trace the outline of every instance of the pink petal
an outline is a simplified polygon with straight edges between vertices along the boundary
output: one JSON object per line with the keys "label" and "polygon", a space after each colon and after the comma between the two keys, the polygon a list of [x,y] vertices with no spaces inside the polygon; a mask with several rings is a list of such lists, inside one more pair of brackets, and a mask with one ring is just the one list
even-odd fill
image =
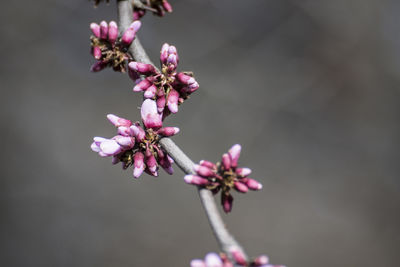
{"label": "pink petal", "polygon": [[152,85],[152,83],[147,79],[145,79],[141,81],[136,85],[134,86],[133,91],[135,92],[139,92],[144,91]]}
{"label": "pink petal", "polygon": [[241,148],[242,147],[238,144],[237,144],[233,146],[232,147],[228,152],[229,155],[231,159],[231,163],[232,167],[237,167],[237,163],[240,156]]}
{"label": "pink petal", "polygon": [[222,261],[218,254],[214,253],[208,253],[205,257],[205,262],[207,267],[222,267]]}
{"label": "pink petal", "polygon": [[233,203],[233,198],[230,194],[226,195],[227,194],[223,193],[221,195],[221,202],[224,212],[227,213],[231,212]]}
{"label": "pink petal", "polygon": [[251,169],[247,168],[237,168],[236,171],[237,174],[243,177],[245,177],[251,174]]}
{"label": "pink petal", "polygon": [[231,167],[231,160],[228,154],[224,153],[226,154],[223,154],[222,159],[222,163],[223,167],[225,170],[229,170]]}
{"label": "pink petal", "polygon": [[154,84],[152,85],[146,89],[145,94],[144,92],[144,97],[147,98],[151,98],[155,97],[157,90],[157,88]]}
{"label": "pink petal", "polygon": [[169,110],[173,113],[177,113],[178,111],[178,104],[179,94],[176,90],[172,89],[169,93],[167,103]]}
{"label": "pink petal", "polygon": [[139,152],[136,152],[134,155],[134,165],[133,176],[134,178],[138,178],[143,172],[145,167],[144,164],[144,157],[143,153]]}
{"label": "pink petal", "polygon": [[203,166],[195,164],[194,166],[194,170],[195,170],[197,174],[203,177],[211,177],[215,176],[215,174],[213,170],[205,166]]}
{"label": "pink petal", "polygon": [[103,39],[107,39],[108,35],[108,25],[106,21],[102,21],[100,24],[100,38]]}
{"label": "pink petal", "polygon": [[118,37],[118,27],[115,21],[111,21],[108,26],[108,40],[112,43],[110,44],[114,44],[116,40]]}
{"label": "pink petal", "polygon": [[157,132],[159,135],[168,136],[172,136],[178,133],[179,132],[179,128],[175,127],[164,127],[157,131]]}
{"label": "pink petal", "polygon": [[237,191],[243,193],[249,192],[248,191],[248,187],[244,184],[240,182],[234,182],[234,186]]}
{"label": "pink petal", "polygon": [[91,23],[90,26],[90,28],[95,37],[100,38],[100,26],[96,23]]}
{"label": "pink petal", "polygon": [[189,175],[191,174],[184,176],[184,181],[189,184],[197,185],[201,186],[209,184],[209,181],[206,179],[196,175]]}
{"label": "pink petal", "polygon": [[122,150],[120,145],[114,140],[104,140],[100,145],[101,151],[109,156],[118,154]]}
{"label": "pink petal", "polygon": [[113,114],[108,114],[107,117],[110,122],[116,127],[124,126],[125,127],[129,127],[133,124],[132,123],[131,121],[117,116]]}
{"label": "pink petal", "polygon": [[157,129],[161,127],[162,127],[162,122],[160,114],[159,113],[158,115],[156,102],[150,99],[146,99],[143,103],[141,109],[141,116],[144,124],[146,128],[150,128]]}

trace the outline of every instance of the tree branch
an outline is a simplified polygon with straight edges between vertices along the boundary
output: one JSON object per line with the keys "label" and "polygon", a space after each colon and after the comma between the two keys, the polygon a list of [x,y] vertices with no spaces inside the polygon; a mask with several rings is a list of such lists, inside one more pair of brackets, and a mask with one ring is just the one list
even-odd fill
{"label": "tree branch", "polygon": [[[198,193],[214,234],[220,246],[222,251],[226,253],[232,259],[231,251],[236,250],[241,251],[246,258],[248,257],[241,246],[229,232],[224,223],[219,212],[211,191],[203,188],[198,188]],[[184,152],[169,138],[164,138],[160,139],[160,144],[173,159],[178,167],[186,174],[195,174],[193,168],[194,164],[192,160],[184,154]],[[132,16],[133,12],[131,2],[128,0],[117,0],[118,9],[119,25],[121,33],[125,31],[132,22]],[[146,53],[137,36],[136,37],[129,49],[129,51],[134,59],[139,62],[154,65]]]}

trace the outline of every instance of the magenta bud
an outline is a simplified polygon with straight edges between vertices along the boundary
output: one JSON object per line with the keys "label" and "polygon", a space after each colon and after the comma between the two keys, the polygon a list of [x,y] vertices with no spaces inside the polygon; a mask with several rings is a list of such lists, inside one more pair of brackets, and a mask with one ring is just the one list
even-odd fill
{"label": "magenta bud", "polygon": [[122,149],[120,145],[114,140],[109,139],[102,142],[101,142],[100,146],[101,152],[108,156],[115,155],[116,155],[122,151]]}
{"label": "magenta bud", "polygon": [[245,177],[251,174],[251,169],[247,168],[238,168],[237,167],[236,172],[239,176]]}
{"label": "magenta bud", "polygon": [[178,104],[179,94],[176,90],[172,89],[169,93],[167,100],[167,104],[169,109],[172,113],[177,113],[178,111]]}
{"label": "magenta bud", "polygon": [[216,169],[216,165],[213,163],[209,161],[205,160],[201,160],[200,163],[201,166],[203,166],[207,167],[211,169]]}
{"label": "magenta bud", "polygon": [[155,97],[157,90],[157,88],[154,84],[152,85],[146,89],[146,91],[144,93],[144,97],[147,98],[151,98]]}
{"label": "magenta bud", "polygon": [[222,267],[223,265],[223,263],[221,259],[218,254],[214,253],[208,253],[205,257],[205,262],[207,267]]}
{"label": "magenta bud", "polygon": [[237,167],[237,163],[240,156],[241,148],[242,147],[238,144],[235,144],[235,145],[230,148],[232,149],[229,149],[228,153],[231,159],[231,164],[233,168]]}
{"label": "magenta bud", "polygon": [[161,49],[160,54],[160,60],[162,64],[166,64],[166,61],[168,57],[168,52],[169,44],[165,43],[164,43]]}
{"label": "magenta bud", "polygon": [[173,169],[171,164],[167,158],[166,157],[162,157],[164,158],[161,158],[159,162],[162,167],[168,174],[172,175],[173,173]]}
{"label": "magenta bud", "polygon": [[119,117],[113,114],[108,114],[107,117],[110,122],[116,127],[118,127],[123,126],[128,127],[132,125],[132,122],[129,120],[122,118]]}
{"label": "magenta bud", "polygon": [[114,165],[120,162],[120,159],[116,156],[112,156],[112,164]]}
{"label": "magenta bud", "polygon": [[100,26],[96,23],[91,23],[90,26],[90,28],[95,37],[100,38]]}
{"label": "magenta bud", "polygon": [[139,30],[141,26],[141,22],[139,20],[135,20],[134,23],[133,21],[129,27],[129,29],[131,29],[135,31],[135,33]]}
{"label": "magenta bud", "polygon": [[[165,106],[166,100],[165,96],[163,95],[164,96],[159,96],[156,101],[157,107],[158,112],[161,113],[163,112]],[[161,89],[160,91],[162,91]]]}
{"label": "magenta bud", "polygon": [[152,84],[148,79],[144,79],[134,86],[133,91],[135,92],[139,92],[144,91],[152,85]]}
{"label": "magenta bud", "polygon": [[233,203],[233,198],[230,194],[226,195],[227,194],[223,193],[221,195],[221,202],[224,212],[227,213],[231,212]]}
{"label": "magenta bud", "polygon": [[131,127],[130,125],[130,129],[137,140],[139,142],[143,141],[145,137],[145,132],[140,126],[136,125],[132,125]]}
{"label": "magenta bud", "polygon": [[222,157],[222,163],[223,167],[225,170],[229,170],[231,167],[231,160],[228,154],[224,153]]}
{"label": "magenta bud", "polygon": [[169,54],[168,58],[167,59],[167,64],[170,64],[174,66],[170,69],[172,70],[175,70],[177,66],[178,62],[177,61],[177,56],[174,54]]}
{"label": "magenta bud", "polygon": [[139,29],[141,25],[141,22],[139,21],[134,21],[130,26],[123,34],[121,40],[123,45],[128,46],[131,44],[135,37],[136,33]]}
{"label": "magenta bud", "polygon": [[209,182],[207,179],[206,179],[196,175],[193,175],[189,174],[184,177],[184,180],[186,183],[200,186],[204,186],[210,183]]}
{"label": "magenta bud", "polygon": [[203,261],[199,259],[193,259],[190,263],[190,267],[207,267],[207,266],[204,261]]}
{"label": "magenta bud", "polygon": [[237,191],[243,193],[249,192],[248,191],[248,187],[244,184],[240,182],[234,182],[234,186]]}
{"label": "magenta bud", "polygon": [[134,163],[133,176],[134,178],[138,178],[143,172],[145,167],[144,164],[144,157],[143,153],[139,152],[136,152],[134,155],[134,159],[133,157]]}
{"label": "magenta bud", "polygon": [[156,160],[153,154],[152,154],[148,157],[147,158],[146,162],[147,168],[150,172],[152,175],[157,176],[158,176],[157,169],[158,169],[158,165]]}
{"label": "magenta bud", "polygon": [[179,132],[179,128],[175,127],[164,127],[157,131],[158,134],[164,136],[172,136],[178,133]]}
{"label": "magenta bud", "polygon": [[196,83],[195,79],[192,77],[182,72],[181,72],[176,75],[176,76],[179,82],[183,83],[181,84],[189,85],[195,83]]}
{"label": "magenta bud", "polygon": [[106,21],[102,21],[100,24],[100,38],[103,39],[107,39],[108,37],[108,25]]}
{"label": "magenta bud", "polygon": [[92,53],[95,59],[99,60],[99,58],[100,60],[102,56],[102,52],[100,48],[101,47],[95,46],[93,47],[92,48]]}
{"label": "magenta bud", "polygon": [[108,26],[108,39],[112,45],[113,44],[114,44],[118,37],[118,27],[115,21],[111,21]]}
{"label": "magenta bud", "polygon": [[254,260],[254,265],[256,266],[260,266],[265,265],[269,263],[269,259],[268,256],[264,255],[261,255]]}
{"label": "magenta bud", "polygon": [[244,253],[238,249],[233,249],[230,251],[232,256],[236,263],[243,266],[247,266],[247,262]]}
{"label": "magenta bud", "polygon": [[162,121],[161,116],[157,111],[157,107],[156,102],[150,99],[146,99],[143,103],[141,109],[141,114],[142,120],[146,128],[150,128],[157,129],[162,127]]}
{"label": "magenta bud", "polygon": [[215,174],[213,170],[205,166],[203,166],[195,164],[194,167],[194,169],[198,175],[209,178],[215,176]]}
{"label": "magenta bud", "polygon": [[245,178],[243,179],[242,179],[249,189],[257,191],[257,190],[261,190],[263,186],[262,185],[262,184],[255,180],[251,178]]}
{"label": "magenta bud", "polygon": [[132,70],[129,67],[128,69],[128,74],[129,76],[136,84],[140,82],[141,81],[140,76],[136,71]]}
{"label": "magenta bud", "polygon": [[172,6],[170,4],[167,0],[164,0],[162,3],[162,5],[165,11],[170,13],[174,10],[172,10]]}
{"label": "magenta bud", "polygon": [[128,149],[133,148],[133,147],[135,143],[135,139],[133,137],[117,135],[113,139],[121,146],[126,149]]}
{"label": "magenta bud", "polygon": [[141,74],[146,75],[155,74],[156,72],[155,68],[150,64],[148,64],[137,62],[131,61],[128,65],[129,68],[135,71],[136,71]]}
{"label": "magenta bud", "polygon": [[91,67],[91,72],[98,72],[105,68],[107,66],[107,62],[101,61],[102,60],[95,62]]}

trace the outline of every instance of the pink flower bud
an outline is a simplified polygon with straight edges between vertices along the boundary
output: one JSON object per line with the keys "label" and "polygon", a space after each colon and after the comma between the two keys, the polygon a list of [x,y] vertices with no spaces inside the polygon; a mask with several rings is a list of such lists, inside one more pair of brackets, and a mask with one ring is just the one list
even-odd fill
{"label": "pink flower bud", "polygon": [[150,64],[148,64],[137,62],[130,62],[128,65],[129,68],[135,71],[136,71],[141,74],[146,75],[155,74],[156,72],[155,68]]}
{"label": "pink flower bud", "polygon": [[234,182],[234,186],[237,191],[243,193],[249,192],[248,191],[248,187],[244,184],[240,182]]}
{"label": "pink flower bud", "polygon": [[146,128],[150,128],[157,129],[162,127],[162,120],[160,114],[158,114],[157,109],[156,102],[150,99],[146,99],[143,103],[141,109],[141,116],[144,124]]}
{"label": "pink flower bud", "polygon": [[139,29],[141,25],[141,22],[139,21],[134,21],[130,26],[123,34],[121,39],[122,43],[124,46],[128,46],[131,44],[135,37],[136,33]]}
{"label": "pink flower bud", "polygon": [[255,180],[251,178],[245,178],[240,180],[244,180],[244,182],[247,186],[249,189],[257,191],[255,190],[261,190],[263,186],[262,185],[262,184]]}
{"label": "pink flower bud", "polygon": [[140,82],[141,80],[140,75],[135,71],[129,68],[128,69],[128,74],[129,76],[136,84]]}
{"label": "pink flower bud", "polygon": [[132,122],[129,120],[122,118],[119,117],[113,114],[108,114],[107,117],[110,122],[116,127],[118,127],[123,126],[128,127],[132,125]]}
{"label": "pink flower bud", "polygon": [[171,70],[177,69],[176,68],[178,63],[177,60],[177,56],[174,54],[169,54],[168,58],[167,59],[167,64],[169,64],[173,65],[173,68]]}
{"label": "pink flower bud", "polygon": [[203,166],[207,167],[211,169],[216,169],[216,165],[213,163],[209,161],[205,160],[201,160],[200,163],[201,166]]}
{"label": "pink flower bud", "polygon": [[179,94],[176,90],[172,89],[169,93],[167,100],[167,104],[169,109],[172,113],[177,113],[178,111],[178,104]]}
{"label": "pink flower bud", "polygon": [[128,149],[133,148],[133,147],[135,143],[135,139],[133,137],[117,135],[113,139],[121,146],[126,149]]}
{"label": "pink flower bud", "polygon": [[222,157],[222,165],[225,170],[229,170],[231,167],[231,160],[228,154],[224,153]]}
{"label": "pink flower bud", "polygon": [[247,262],[245,257],[242,251],[241,251],[237,249],[233,249],[232,251],[231,249],[231,254],[236,263],[243,266],[247,266]]}
{"label": "pink flower bud", "polygon": [[226,194],[222,192],[221,197],[221,202],[224,212],[227,213],[231,212],[233,203],[233,198],[230,194],[226,195]]}
{"label": "pink flower bud", "polygon": [[108,26],[108,39],[112,45],[113,44],[114,44],[118,37],[118,27],[115,21],[111,21]]}
{"label": "pink flower bud", "polygon": [[184,176],[184,180],[186,183],[200,186],[204,186],[208,184],[209,182],[208,180],[199,176],[195,175],[189,175],[191,174]]}
{"label": "pink flower bud", "polygon": [[107,62],[102,61],[98,61],[96,62],[92,65],[90,70],[92,71],[90,72],[98,72],[105,68],[107,66]]}
{"label": "pink flower bud", "polygon": [[102,21],[100,24],[100,38],[103,39],[107,39],[108,35],[108,25],[106,21]]}
{"label": "pink flower bud", "polygon": [[121,152],[122,150],[121,146],[114,140],[106,140],[102,142],[101,142],[100,146],[101,152],[109,156],[114,155],[115,155]]}
{"label": "pink flower bud", "polygon": [[205,257],[205,262],[207,267],[223,267],[223,264],[221,259],[218,254],[214,253],[208,253]]}
{"label": "pink flower bud", "polygon": [[203,166],[195,164],[194,166],[194,170],[195,170],[197,174],[203,177],[211,177],[215,176],[215,174],[213,170],[205,166]]}
{"label": "pink flower bud", "polygon": [[91,145],[91,147],[92,151],[97,152],[97,153],[101,151],[100,146],[95,143],[97,142],[93,142]]}
{"label": "pink flower bud", "polygon": [[157,90],[157,88],[154,84],[152,85],[146,89],[145,94],[144,92],[144,97],[147,98],[154,98],[156,94]]}
{"label": "pink flower bud", "polygon": [[162,158],[161,158],[159,162],[162,167],[168,174],[172,175],[173,173],[173,169],[171,164],[167,158],[168,157],[164,157]]}
{"label": "pink flower bud", "polygon": [[132,125],[131,127],[130,125],[130,129],[132,132],[133,136],[135,136],[136,140],[139,142],[143,141],[145,137],[145,132],[140,126],[136,125]]}
{"label": "pink flower bud", "polygon": [[114,165],[120,162],[120,159],[116,156],[112,156],[112,164]]}
{"label": "pink flower bud", "polygon": [[251,169],[247,168],[238,168],[237,167],[236,172],[239,176],[245,177],[251,174]]}
{"label": "pink flower bud", "polygon": [[233,146],[232,147],[228,152],[229,155],[231,159],[231,164],[233,168],[237,167],[237,163],[240,155],[241,150],[241,146],[238,144],[237,144]]}
{"label": "pink flower bud", "polygon": [[[161,113],[163,112],[165,106],[166,100],[165,95],[161,95],[163,96],[159,96],[156,101],[157,107],[158,112]],[[162,91],[161,89],[160,91]]]}
{"label": "pink flower bud", "polygon": [[139,92],[144,91],[152,85],[152,84],[148,79],[144,79],[134,86],[133,91],[135,92]]}
{"label": "pink flower bud", "polygon": [[191,84],[196,83],[195,79],[192,77],[182,72],[181,72],[176,75],[176,76],[179,82],[181,82],[183,84],[187,85]]}
{"label": "pink flower bud", "polygon": [[157,173],[158,166],[157,162],[153,154],[152,154],[147,158],[146,162],[147,168],[153,176],[158,176],[158,171]]}
{"label": "pink flower bud", "polygon": [[100,26],[96,23],[91,23],[90,26],[90,28],[95,37],[100,38]]}
{"label": "pink flower bud", "polygon": [[101,47],[95,46],[93,47],[92,48],[92,53],[95,59],[99,60],[99,58],[100,60],[102,56],[102,52],[100,48]]}
{"label": "pink flower bud", "polygon": [[254,260],[254,265],[256,266],[260,266],[265,265],[269,263],[269,259],[268,256],[264,255],[262,255],[258,257]]}
{"label": "pink flower bud", "polygon": [[204,263],[205,262],[199,259],[195,259],[190,262],[190,267],[209,267]]}
{"label": "pink flower bud", "polygon": [[129,127],[123,126],[121,126],[117,128],[117,132],[119,135],[126,136],[131,136],[131,131]]}
{"label": "pink flower bud", "polygon": [[167,0],[163,0],[162,5],[165,11],[171,13],[172,11],[172,6],[170,4]]}
{"label": "pink flower bud", "polygon": [[179,132],[179,128],[175,127],[164,127],[157,131],[158,134],[164,136],[172,136],[178,133]]}
{"label": "pink flower bud", "polygon": [[166,64],[166,61],[168,57],[168,52],[169,44],[165,43],[164,43],[161,49],[160,54],[160,58],[161,64]]}
{"label": "pink flower bud", "polygon": [[134,178],[138,178],[143,172],[145,167],[144,164],[144,157],[143,153],[139,152],[136,152],[134,155],[134,165],[133,176]]}

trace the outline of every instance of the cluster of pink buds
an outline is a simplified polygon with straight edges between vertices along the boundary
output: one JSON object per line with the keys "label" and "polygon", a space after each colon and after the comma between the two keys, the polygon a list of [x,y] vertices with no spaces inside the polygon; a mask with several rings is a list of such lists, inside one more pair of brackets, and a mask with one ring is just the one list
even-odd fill
{"label": "cluster of pink buds", "polygon": [[153,176],[158,176],[159,165],[169,174],[173,173],[172,165],[173,160],[163,149],[158,142],[161,137],[168,136],[172,136],[178,133],[179,129],[175,127],[162,127],[162,122],[161,115],[158,113],[155,101],[147,99],[143,103],[141,109],[141,114],[143,127],[141,127],[139,122],[133,123],[129,120],[110,114],[106,116],[112,124],[117,128],[118,134],[110,139],[99,137],[94,137],[91,149],[103,157],[112,157],[112,164],[122,163],[123,170],[133,165],[133,177],[138,178],[143,172],[143,171]]}
{"label": "cluster of pink buds", "polygon": [[163,119],[170,114],[178,112],[178,105],[184,102],[188,97],[192,93],[198,89],[199,85],[194,78],[192,73],[188,72],[181,72],[177,73],[176,71],[179,60],[176,47],[166,43],[162,46],[160,58],[161,64],[161,72],[152,65],[133,61],[127,64],[132,78],[140,75],[146,76],[143,80],[133,78],[135,80],[136,84],[132,90],[136,92],[144,92],[144,97],[148,99],[152,99],[156,100],[158,112],[163,115]]}
{"label": "cluster of pink buds", "polygon": [[126,61],[130,59],[130,56],[127,52],[128,49],[135,37],[137,32],[141,26],[141,21],[134,21],[126,31],[122,35],[119,39],[118,34],[118,27],[116,22],[112,21],[109,23],[103,21],[99,24],[95,23],[91,23],[90,27],[93,34],[91,37],[91,53],[97,61],[91,66],[91,71],[97,72],[107,67],[112,67],[116,71],[125,72]]}
{"label": "cluster of pink buds", "polygon": [[[233,267],[234,265],[227,257],[225,254],[221,253],[219,255],[215,253],[208,253],[203,260],[199,259],[195,259],[191,261],[190,266],[193,267]],[[236,266],[255,267],[286,267],[281,265],[273,265],[269,264],[269,259],[266,255],[262,255],[258,257],[254,260],[248,263],[240,252],[234,253],[233,251],[232,255],[235,261]]]}
{"label": "cluster of pink buds", "polygon": [[247,177],[252,171],[248,168],[238,168],[237,165],[241,150],[241,145],[235,144],[227,153],[223,154],[221,162],[215,164],[209,161],[204,160],[200,161],[199,165],[195,165],[194,170],[197,175],[186,175],[184,179],[186,183],[195,185],[209,189],[216,195],[221,189],[221,203],[224,211],[227,213],[231,211],[233,202],[233,198],[229,191],[233,188],[237,191],[245,194],[249,189],[254,190],[258,190],[262,189],[262,184],[251,178]]}
{"label": "cluster of pink buds", "polygon": [[145,15],[146,11],[147,10],[148,10],[161,17],[165,15],[165,12],[171,13],[172,11],[172,7],[168,1],[166,0],[144,0],[139,2],[137,1],[132,1],[134,13],[133,14],[134,20],[139,19]]}

